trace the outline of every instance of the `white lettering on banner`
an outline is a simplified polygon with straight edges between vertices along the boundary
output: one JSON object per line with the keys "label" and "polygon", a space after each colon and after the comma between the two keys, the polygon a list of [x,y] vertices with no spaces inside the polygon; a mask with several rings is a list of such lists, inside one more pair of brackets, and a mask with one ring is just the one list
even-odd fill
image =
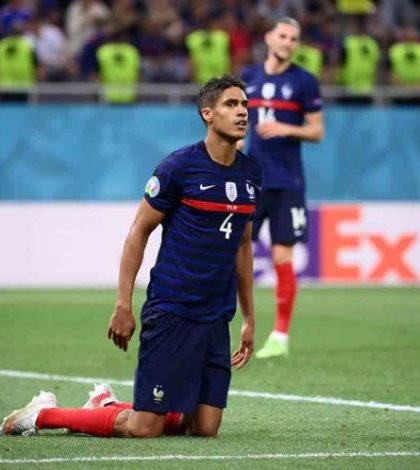
{"label": "white lettering on banner", "polygon": [[320,273],[323,280],[330,281],[396,283],[409,283],[420,282],[420,228],[419,205],[414,203],[410,204],[385,204],[341,205],[329,205],[321,206],[320,219],[320,253],[322,257],[321,269]]}

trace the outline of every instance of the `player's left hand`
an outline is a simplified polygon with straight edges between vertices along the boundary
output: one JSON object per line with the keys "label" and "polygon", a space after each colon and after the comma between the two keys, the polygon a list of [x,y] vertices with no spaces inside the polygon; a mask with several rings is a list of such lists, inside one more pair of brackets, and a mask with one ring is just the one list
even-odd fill
{"label": "player's left hand", "polygon": [[110,319],[108,327],[108,339],[112,340],[116,346],[124,351],[127,351],[129,342],[135,330],[136,326],[135,318],[132,313],[131,309],[125,309],[118,307],[116,307]]}
{"label": "player's left hand", "polygon": [[291,126],[277,121],[273,121],[271,122],[267,122],[261,123],[256,126],[256,131],[263,139],[267,139],[277,137],[286,137],[290,136],[291,132]]}
{"label": "player's left hand", "polygon": [[241,340],[240,347],[233,353],[231,361],[232,366],[236,366],[236,369],[240,369],[247,364],[253,352],[254,348],[254,325],[243,323],[241,331]]}

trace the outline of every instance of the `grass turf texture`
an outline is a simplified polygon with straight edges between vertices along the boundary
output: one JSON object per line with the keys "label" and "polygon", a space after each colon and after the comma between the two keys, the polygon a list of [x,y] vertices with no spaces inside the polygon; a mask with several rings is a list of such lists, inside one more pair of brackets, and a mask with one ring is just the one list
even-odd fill
{"label": "grass turf texture", "polygon": [[[293,454],[331,452],[420,452],[420,413],[232,396],[225,414],[220,437],[215,440],[179,437],[146,440],[101,439],[77,435],[68,436],[59,431],[44,431],[31,438],[0,436],[0,468],[135,468],[140,466],[157,469],[268,468],[343,468],[408,469],[420,467],[420,456],[312,458],[222,460],[115,462],[74,462],[27,464],[1,464],[4,459],[26,459],[122,456],[162,456],[172,454],[208,456],[238,456],[264,454]],[[317,289],[301,288],[292,329],[291,355],[288,359],[254,360],[241,371],[233,372],[232,389],[311,396],[322,396],[420,406],[419,386],[420,382],[420,288],[358,289]],[[106,338],[107,322],[113,306],[115,292],[108,290],[2,290],[0,296],[0,369],[6,369],[85,377],[105,377],[123,380],[132,379],[138,341],[136,332],[128,353],[119,352]],[[88,384],[7,377],[0,376],[0,415],[4,416],[13,409],[24,405],[41,389],[55,391],[61,406],[80,406],[87,399]],[[257,347],[261,345],[271,328],[273,320],[272,290],[256,290]],[[240,318],[239,314],[232,325],[232,349],[238,345]],[[131,400],[131,387],[114,385],[117,395],[124,400]],[[137,291],[136,302],[137,311],[144,297],[144,291]]]}

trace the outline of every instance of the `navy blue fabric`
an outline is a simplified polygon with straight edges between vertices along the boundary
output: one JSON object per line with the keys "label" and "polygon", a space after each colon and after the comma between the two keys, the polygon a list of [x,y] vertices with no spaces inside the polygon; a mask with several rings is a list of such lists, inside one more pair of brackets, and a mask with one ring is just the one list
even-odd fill
{"label": "navy blue fabric", "polygon": [[300,191],[284,190],[263,190],[260,196],[253,226],[253,240],[257,241],[259,231],[264,220],[268,217],[270,226],[270,235],[272,244],[293,244],[299,241],[305,242],[307,239],[307,233],[308,229],[307,222],[307,211],[305,203],[304,193]]}
{"label": "navy blue fabric", "polygon": [[[216,210],[205,210],[187,205],[185,200],[206,204],[226,204],[246,206],[254,212],[261,182],[261,169],[257,162],[238,151],[234,163],[229,166],[223,166],[213,161],[208,154],[203,141],[181,149],[169,156],[155,169],[150,192],[145,194],[145,198],[152,207],[165,213],[162,240],[156,263],[151,272],[151,278],[147,292],[147,304],[158,309],[197,321],[206,322],[223,318],[230,320],[236,312],[236,284],[235,259],[246,224],[252,218],[252,214],[242,214],[234,211],[220,212]],[[228,197],[228,188],[233,185],[236,193]]]}
{"label": "navy blue fabric", "polygon": [[[243,70],[242,77],[247,84],[247,95],[250,101],[249,111],[250,127],[250,141],[249,154],[257,159],[263,167],[263,188],[280,189],[305,190],[304,174],[301,157],[301,140],[290,137],[279,137],[264,139],[259,136],[255,129],[256,125],[262,122],[275,120],[284,123],[299,126],[303,124],[305,114],[319,111],[322,106],[319,85],[315,77],[297,65],[292,64],[287,70],[280,74],[270,75],[265,72],[264,65],[255,65]],[[291,109],[276,109],[276,102],[282,102],[283,106]],[[260,100],[264,100],[263,104]]]}
{"label": "navy blue fabric", "polygon": [[135,376],[133,407],[137,411],[146,411],[161,414],[169,411],[194,414],[199,403],[225,409],[231,376],[229,322],[224,319],[208,323],[195,322],[179,316],[164,312],[145,306],[142,312],[142,326],[138,356],[139,361]]}

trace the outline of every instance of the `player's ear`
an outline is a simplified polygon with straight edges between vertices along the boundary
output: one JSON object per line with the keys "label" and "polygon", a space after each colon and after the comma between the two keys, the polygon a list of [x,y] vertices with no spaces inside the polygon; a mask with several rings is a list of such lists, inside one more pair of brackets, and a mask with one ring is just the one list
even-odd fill
{"label": "player's ear", "polygon": [[208,126],[212,121],[213,119],[213,110],[209,107],[203,107],[201,111],[203,119],[204,119]]}

